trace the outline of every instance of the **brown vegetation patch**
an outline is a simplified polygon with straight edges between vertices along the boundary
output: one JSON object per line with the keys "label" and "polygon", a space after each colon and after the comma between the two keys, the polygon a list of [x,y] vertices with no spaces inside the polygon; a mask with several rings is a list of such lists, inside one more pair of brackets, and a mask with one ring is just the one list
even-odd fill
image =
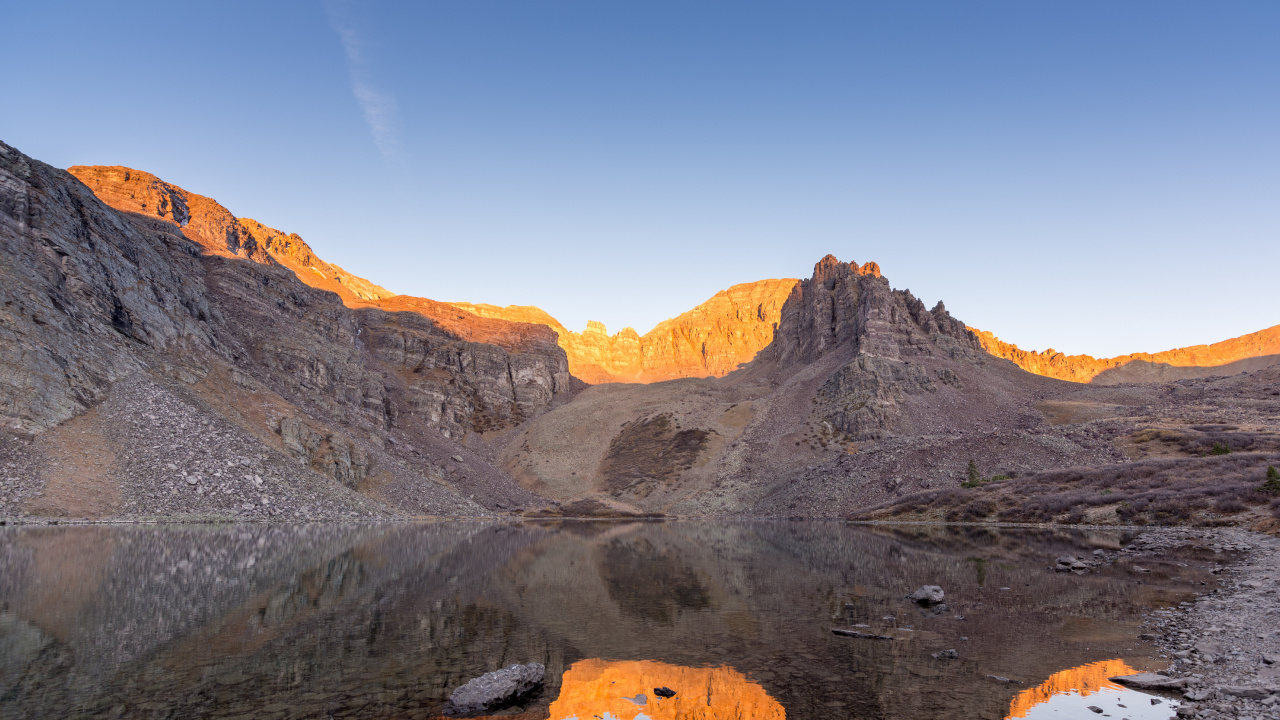
{"label": "brown vegetation patch", "polygon": [[1150,427],[1139,430],[1131,435],[1130,439],[1134,445],[1141,446],[1146,453],[1175,454],[1190,456],[1225,455],[1234,452],[1280,452],[1280,434],[1268,431],[1243,429],[1235,425],[1212,424],[1173,428],[1167,427]]}
{"label": "brown vegetation patch", "polygon": [[1037,473],[1018,478],[998,480],[973,488],[954,487],[918,493],[859,512],[853,519],[922,519],[955,521],[1047,522],[1137,525],[1234,524],[1253,522],[1268,514],[1280,520],[1280,501],[1265,491],[1268,467],[1280,461],[1280,455],[1242,453],[1203,457],[1153,459],[1098,468],[1073,468]]}
{"label": "brown vegetation patch", "polygon": [[714,432],[701,429],[680,429],[670,413],[663,414],[627,423],[613,440],[601,464],[601,470],[606,490],[614,494],[632,492],[642,497],[648,495],[657,485],[670,483],[679,477],[681,472],[692,467],[708,443],[709,436]]}

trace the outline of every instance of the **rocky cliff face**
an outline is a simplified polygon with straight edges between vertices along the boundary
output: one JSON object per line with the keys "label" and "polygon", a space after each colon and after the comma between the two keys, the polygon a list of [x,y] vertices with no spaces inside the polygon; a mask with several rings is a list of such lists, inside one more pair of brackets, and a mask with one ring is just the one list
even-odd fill
{"label": "rocky cliff face", "polygon": [[1229,375],[1262,369],[1280,363],[1280,324],[1258,332],[1209,345],[1200,345],[1154,353],[1137,353],[1109,358],[1098,359],[1088,355],[1067,355],[1051,349],[1043,351],[1026,351],[1013,344],[1004,342],[988,331],[974,330],[985,351],[997,357],[1008,359],[1029,372],[1068,381],[1113,384],[1129,382],[1150,382]]}
{"label": "rocky cliff face", "polygon": [[220,313],[208,301],[191,253],[161,237],[138,228],[97,200],[84,185],[0,142],[0,334],[0,422],[12,429],[31,433],[57,425],[99,401],[115,380],[144,367],[139,352],[147,348],[163,352],[213,346]]}
{"label": "rocky cliff face", "polygon": [[[0,511],[66,514],[91,506],[99,513],[195,513],[315,517],[381,514],[473,514],[539,503],[479,453],[453,442],[512,427],[572,394],[567,361],[552,331],[542,326],[483,319],[441,303],[395,295],[318,259],[302,239],[235,216],[215,202],[129,168],[75,167],[84,182],[0,144],[0,418],[16,439],[3,444],[5,460],[32,476],[15,478],[17,495],[0,494]],[[182,458],[145,451],[151,436],[119,432],[121,416],[135,422],[134,412],[171,446],[199,448],[199,433],[222,424],[218,437],[236,438],[228,459],[256,472],[227,473],[216,459],[194,451]],[[57,457],[82,458],[89,437],[105,461],[82,469],[98,483],[94,502],[79,502],[86,489]],[[81,414],[82,431],[62,432],[62,424]],[[274,458],[290,459],[273,475]]]}
{"label": "rocky cliff face", "polygon": [[629,327],[610,336],[603,323],[591,321],[582,333],[570,331],[541,309],[529,306],[498,306],[454,303],[457,307],[482,317],[545,325],[555,331],[559,343],[568,356],[570,373],[575,377],[592,384],[617,382],[648,383],[690,377],[722,377],[748,362],[771,341],[784,303],[798,281],[791,279],[771,279],[732,286],[678,317],[664,321],[642,337]]}
{"label": "rocky cliff face", "polygon": [[[536,413],[570,385],[566,362],[546,329],[498,320],[480,320],[445,303],[399,296],[320,259],[298,235],[276,230],[253,220],[237,218],[216,202],[163,181],[153,175],[123,167],[76,166],[68,170],[115,209],[163,221],[162,228],[194,241],[207,256],[248,259],[267,270],[282,266],[304,285],[336,294],[340,302],[300,294],[294,286],[271,281],[272,275],[234,264],[232,274],[214,273],[222,299],[256,321],[228,327],[252,358],[304,396],[358,398],[359,407],[380,416],[379,423],[394,426],[401,409],[389,400],[383,379],[369,378],[362,346],[395,372],[409,409],[449,437],[510,426]],[[353,351],[327,355],[312,352],[334,342]],[[241,282],[249,274],[253,282]]]}

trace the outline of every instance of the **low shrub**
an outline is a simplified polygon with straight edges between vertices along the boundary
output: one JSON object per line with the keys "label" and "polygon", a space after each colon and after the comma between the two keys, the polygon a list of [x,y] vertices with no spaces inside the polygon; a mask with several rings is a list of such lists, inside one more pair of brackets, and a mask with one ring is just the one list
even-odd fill
{"label": "low shrub", "polygon": [[995,512],[998,506],[993,500],[982,499],[970,503],[964,508],[963,515],[964,520],[971,522],[975,522],[983,519]]}
{"label": "low shrub", "polygon": [[1235,498],[1226,498],[1215,503],[1215,509],[1226,514],[1232,514],[1242,512],[1248,507],[1239,500]]}

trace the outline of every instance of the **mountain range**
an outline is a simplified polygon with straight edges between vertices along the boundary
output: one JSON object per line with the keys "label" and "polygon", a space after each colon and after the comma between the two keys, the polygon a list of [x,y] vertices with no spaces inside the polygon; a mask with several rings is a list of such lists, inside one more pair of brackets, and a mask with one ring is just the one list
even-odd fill
{"label": "mountain range", "polygon": [[0,143],[0,514],[8,517],[312,519],[520,514],[540,516],[722,515],[843,517],[973,481],[967,467],[1009,478],[1076,468],[1118,467],[1145,461],[1155,446],[1137,439],[1144,432],[1169,432],[1183,440],[1160,440],[1162,457],[1191,460],[1200,435],[1247,432],[1255,464],[1271,462],[1277,402],[1271,394],[1280,361],[1280,326],[1213,345],[1106,359],[1022,350],[893,288],[877,264],[821,258],[809,279],[772,279],[735,285],[642,336],[629,328],[612,335],[597,321],[575,333],[537,307],[438,301],[399,295],[320,259],[301,237],[231,213],[215,201],[126,167],[78,166],[60,171]]}

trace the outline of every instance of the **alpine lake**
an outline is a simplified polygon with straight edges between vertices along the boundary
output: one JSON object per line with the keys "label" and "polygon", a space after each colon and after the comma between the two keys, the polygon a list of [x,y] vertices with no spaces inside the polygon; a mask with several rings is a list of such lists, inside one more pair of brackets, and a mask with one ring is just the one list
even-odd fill
{"label": "alpine lake", "polygon": [[[1213,555],[1172,552],[1136,563],[1119,552],[1139,531],[1008,529],[970,526],[854,525],[841,522],[563,521],[510,522],[451,521],[383,524],[107,525],[0,527],[0,718],[440,718],[452,690],[488,672],[518,663],[542,663],[546,673],[541,687],[484,716],[518,720],[631,720],[1015,718],[1171,718],[1178,700],[1124,689],[1107,678],[1165,667],[1153,646],[1139,639],[1144,614],[1191,599],[1212,584]],[[923,606],[904,597],[925,584],[944,588],[944,605]],[[1086,573],[1053,571],[1055,558],[1066,554],[1098,560]]]}

